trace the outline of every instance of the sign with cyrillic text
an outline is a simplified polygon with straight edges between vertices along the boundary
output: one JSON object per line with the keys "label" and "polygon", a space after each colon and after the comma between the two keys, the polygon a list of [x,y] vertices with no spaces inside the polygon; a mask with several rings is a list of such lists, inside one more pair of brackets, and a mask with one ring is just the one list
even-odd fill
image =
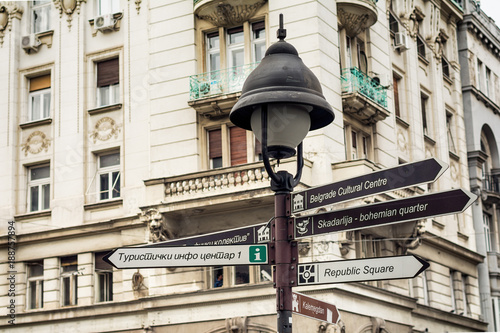
{"label": "sign with cyrillic text", "polygon": [[362,197],[403,188],[424,183],[433,182],[446,170],[448,166],[440,160],[433,158],[421,161],[400,165],[396,167],[374,172],[369,174],[333,183],[297,192],[291,194],[292,213],[342,202]]}
{"label": "sign with cyrillic text", "polygon": [[324,262],[298,264],[298,285],[326,284],[354,282],[414,278],[429,267],[429,263],[422,259],[413,255],[401,256],[385,257]]}
{"label": "sign with cyrillic text", "polygon": [[268,246],[263,245],[239,245],[217,246],[200,246],[178,247],[146,248],[135,247],[115,249],[104,257],[104,260],[119,269],[136,268],[184,267],[214,266],[231,265],[247,265],[262,264],[264,265],[268,263]]}
{"label": "sign with cyrillic text", "polygon": [[225,245],[253,244],[266,243],[270,241],[270,232],[269,225],[266,223],[237,228],[216,232],[200,235],[171,240],[139,246],[143,248],[149,248],[173,246],[190,246]]}
{"label": "sign with cyrillic text", "polygon": [[476,195],[468,191],[461,189],[452,190],[417,196],[356,207],[313,215],[302,216],[294,219],[295,240],[296,239],[322,234],[351,230],[361,229],[371,227],[417,220],[432,217],[462,212],[468,207],[477,199]]}
{"label": "sign with cyrillic text", "polygon": [[338,323],[340,318],[340,314],[336,306],[332,304],[310,297],[300,293],[292,292],[292,312],[307,317],[323,321],[334,324]]}

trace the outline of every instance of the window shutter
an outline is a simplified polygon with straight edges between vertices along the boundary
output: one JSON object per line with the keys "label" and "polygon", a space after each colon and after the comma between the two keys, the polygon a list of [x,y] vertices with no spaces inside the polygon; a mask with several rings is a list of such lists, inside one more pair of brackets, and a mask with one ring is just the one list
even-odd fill
{"label": "window shutter", "polygon": [[108,60],[97,63],[97,87],[109,86],[114,84],[119,83],[119,58]]}
{"label": "window shutter", "polygon": [[259,21],[261,22],[256,22],[252,24],[252,31],[257,31],[265,29],[265,22],[263,21]]}
{"label": "window shutter", "polygon": [[246,134],[246,130],[238,127],[232,127],[228,130],[230,130],[230,150],[231,164],[232,166],[247,163],[247,153]]}
{"label": "window shutter", "polygon": [[30,86],[29,91],[31,92],[48,88],[50,88],[51,85],[50,74],[46,74],[48,75],[45,75],[33,78],[30,79]]}
{"label": "window shutter", "polygon": [[217,158],[222,157],[222,143],[221,130],[219,129],[217,130],[212,130],[208,132],[209,148],[209,159]]}

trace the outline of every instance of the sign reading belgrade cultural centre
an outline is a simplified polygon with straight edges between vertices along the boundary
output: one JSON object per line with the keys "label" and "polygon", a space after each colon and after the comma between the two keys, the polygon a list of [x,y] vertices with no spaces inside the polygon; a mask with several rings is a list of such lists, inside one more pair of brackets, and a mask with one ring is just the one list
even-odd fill
{"label": "sign reading belgrade cultural centre", "polygon": [[292,207],[293,213],[346,201],[366,196],[399,189],[406,187],[435,181],[447,168],[446,164],[434,158],[430,158],[422,161],[400,165],[396,167],[373,172],[365,175],[293,193],[291,197]]}
{"label": "sign reading belgrade cultural centre", "polygon": [[268,264],[268,249],[267,245],[260,245],[239,245],[217,246],[196,246],[149,248],[137,247],[123,248],[115,249],[104,257],[104,260],[111,264],[118,269],[135,268],[185,267],[211,266]]}
{"label": "sign reading belgrade cultural centre", "polygon": [[329,212],[313,215],[302,216],[295,218],[295,239],[307,237],[314,235],[358,229],[409,221],[462,212],[477,199],[476,195],[468,191],[461,189],[452,190],[423,195],[402,199],[389,201]]}

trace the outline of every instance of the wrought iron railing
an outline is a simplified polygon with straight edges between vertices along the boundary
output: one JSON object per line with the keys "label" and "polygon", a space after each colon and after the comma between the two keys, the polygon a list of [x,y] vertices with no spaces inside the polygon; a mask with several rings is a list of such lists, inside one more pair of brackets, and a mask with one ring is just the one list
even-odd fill
{"label": "wrought iron railing", "polygon": [[500,175],[497,175],[487,174],[483,176],[483,190],[485,190],[491,192],[500,193]]}
{"label": "wrought iron railing", "polygon": [[374,102],[387,109],[387,90],[385,87],[381,86],[379,82],[373,79],[362,72],[358,68],[354,67],[352,68],[346,68],[342,69],[341,78],[341,88],[343,93],[350,93],[357,92],[363,95]]}
{"label": "wrought iron railing", "polygon": [[232,67],[227,69],[209,72],[190,76],[190,100],[194,100],[213,96],[241,91],[244,81],[258,64],[259,63],[255,63],[242,66]]}

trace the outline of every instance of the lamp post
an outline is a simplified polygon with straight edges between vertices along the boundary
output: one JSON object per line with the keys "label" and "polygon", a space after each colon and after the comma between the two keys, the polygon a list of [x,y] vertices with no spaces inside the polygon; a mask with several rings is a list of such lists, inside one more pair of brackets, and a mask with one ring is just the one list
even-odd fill
{"label": "lamp post", "polygon": [[[302,142],[308,132],[329,125],[334,119],[333,110],[323,95],[319,81],[312,71],[304,65],[295,48],[285,41],[286,31],[283,27],[283,15],[280,13],[280,26],[277,32],[278,42],[269,47],[262,61],[248,77],[244,83],[241,96],[230,112],[230,120],[237,126],[248,130],[252,130],[262,145],[262,153],[264,166],[271,179],[271,188],[275,193],[275,214],[272,226],[272,235],[271,248],[274,247],[275,265],[274,278],[276,291],[277,311],[277,332],[282,333],[292,333],[292,287],[296,285],[298,254],[296,243],[293,239],[293,223],[291,217],[290,193],[300,180],[303,166]],[[297,169],[295,177],[286,171],[274,172],[270,162],[270,157],[279,160],[293,156],[297,153]]]}

